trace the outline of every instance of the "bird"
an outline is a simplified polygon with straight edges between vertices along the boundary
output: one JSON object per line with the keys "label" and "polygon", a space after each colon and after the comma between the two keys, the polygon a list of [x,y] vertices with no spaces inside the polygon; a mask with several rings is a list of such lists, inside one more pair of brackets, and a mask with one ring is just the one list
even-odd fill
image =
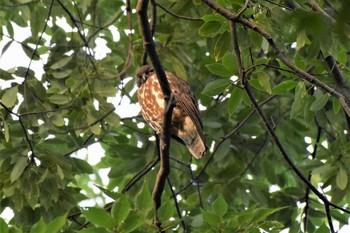
{"label": "bird", "polygon": [[[182,144],[186,146],[189,151],[194,158],[199,159],[203,157],[207,151],[203,129],[203,124],[201,118],[197,100],[196,99],[188,84],[183,80],[177,77],[170,72],[165,72],[169,84],[175,100],[175,106],[173,109],[171,124],[171,137]],[[157,75],[152,65],[144,65],[136,72],[136,83],[138,87],[138,100],[144,120],[155,130],[158,135],[161,132],[165,105],[164,96],[158,81]]]}

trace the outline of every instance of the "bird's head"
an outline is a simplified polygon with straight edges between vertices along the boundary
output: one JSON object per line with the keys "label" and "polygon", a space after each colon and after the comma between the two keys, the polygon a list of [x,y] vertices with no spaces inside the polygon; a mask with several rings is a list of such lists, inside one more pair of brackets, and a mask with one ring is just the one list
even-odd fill
{"label": "bird's head", "polygon": [[144,65],[137,71],[136,76],[136,83],[138,87],[139,87],[147,81],[148,77],[154,73],[154,69],[152,65]]}

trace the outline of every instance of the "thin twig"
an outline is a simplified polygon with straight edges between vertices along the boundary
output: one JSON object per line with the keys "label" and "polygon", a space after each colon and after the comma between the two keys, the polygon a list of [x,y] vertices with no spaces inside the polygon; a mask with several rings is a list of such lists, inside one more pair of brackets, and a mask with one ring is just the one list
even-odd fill
{"label": "thin twig", "polygon": [[294,9],[288,6],[280,4],[271,0],[264,0],[272,4],[285,9],[293,11]]}
{"label": "thin twig", "polygon": [[237,18],[240,17],[241,17],[241,15],[245,12],[249,5],[249,0],[246,0],[244,6],[239,10],[237,14]]}
{"label": "thin twig", "polygon": [[51,0],[50,6],[49,7],[47,16],[45,22],[44,27],[38,39],[32,54],[30,58],[29,64],[26,71],[23,82],[25,83],[28,77],[30,68],[33,60],[34,58],[34,56],[40,56],[36,54],[38,49],[39,44],[45,31],[46,31],[47,25],[48,22],[51,15],[53,5],[54,1],[55,0]]}
{"label": "thin twig", "polygon": [[122,191],[122,194],[124,194],[130,190],[138,181],[154,168],[159,161],[159,159],[158,157],[149,163],[139,172],[126,184]]}
{"label": "thin twig", "polygon": [[126,8],[127,16],[129,27],[130,32],[128,36],[128,50],[126,59],[123,67],[121,71],[120,73],[119,71],[118,78],[119,76],[121,80],[123,80],[125,76],[127,71],[130,67],[132,63],[133,53],[133,32],[132,34],[133,29],[132,16],[132,12],[130,0],[127,0],[126,3]]}
{"label": "thin twig", "polygon": [[[304,217],[304,231],[307,232],[308,226],[309,207],[311,205],[309,204],[310,196],[309,198],[310,190],[308,186],[306,189],[305,198]],[[319,145],[322,131],[322,129],[317,119],[315,116],[314,121],[317,127],[317,134],[315,143],[313,147],[314,147],[314,149],[312,153],[312,160],[316,159],[317,152],[318,146]],[[311,182],[312,173],[310,172],[309,171],[308,180]]]}
{"label": "thin twig", "polygon": [[25,136],[27,142],[29,146],[31,152],[30,157],[30,163],[28,165],[35,162],[35,157],[36,157],[34,152],[34,148],[29,138],[29,135],[26,128],[23,123],[22,118],[20,115],[14,112],[4,104],[0,101],[0,105],[8,112],[11,114],[16,116],[17,117],[18,117],[20,124]]}
{"label": "thin twig", "polygon": [[177,212],[178,215],[181,222],[181,224],[183,228],[184,232],[187,232],[187,227],[182,217],[182,216],[178,202],[176,198],[176,195],[173,189],[173,187],[171,181],[169,177],[167,177],[168,185],[172,194]]}
{"label": "thin twig", "polygon": [[172,16],[176,17],[176,18],[192,21],[204,21],[200,18],[197,18],[185,16],[178,15],[172,12],[166,8],[162,5],[158,3],[155,4],[164,11]]}

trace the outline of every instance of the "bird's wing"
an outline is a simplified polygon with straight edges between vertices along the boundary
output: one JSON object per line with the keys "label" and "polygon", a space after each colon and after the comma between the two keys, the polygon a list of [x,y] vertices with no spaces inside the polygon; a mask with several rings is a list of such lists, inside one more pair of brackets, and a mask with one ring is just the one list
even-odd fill
{"label": "bird's wing", "polygon": [[198,132],[204,140],[203,129],[203,125],[202,123],[197,101],[190,88],[188,84],[184,81],[178,78],[171,73],[167,71],[167,76],[177,105],[185,111],[188,116],[189,116],[196,126]]}

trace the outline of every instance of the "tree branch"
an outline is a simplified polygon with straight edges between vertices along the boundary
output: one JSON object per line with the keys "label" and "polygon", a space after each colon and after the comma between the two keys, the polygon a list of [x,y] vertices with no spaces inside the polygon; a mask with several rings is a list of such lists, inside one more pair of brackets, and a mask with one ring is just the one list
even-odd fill
{"label": "tree branch", "polygon": [[245,76],[245,71],[242,64],[240,49],[239,50],[238,42],[236,26],[236,22],[234,20],[230,20],[230,24],[231,34],[233,45],[233,51],[236,57],[236,61],[238,69],[239,74],[239,78],[242,86],[245,86],[245,81],[246,83]]}
{"label": "tree branch", "polygon": [[[284,159],[288,164],[289,166],[294,172],[313,193],[323,202],[326,210],[326,213],[328,222],[331,232],[334,232],[334,228],[331,220],[331,216],[329,210],[329,206],[336,206],[336,205],[330,202],[325,195],[324,195],[313,185],[311,183],[295,165],[285,150],[274,131],[271,125],[264,114],[255,100],[249,85],[246,85],[245,88],[246,92],[254,107],[258,113],[265,126],[265,127],[271,136],[275,144],[278,148],[282,155]],[[343,208],[339,207],[340,208],[336,207],[337,208],[343,210]]]}
{"label": "tree branch", "polygon": [[327,12],[325,12],[315,0],[308,0],[308,1],[307,5],[313,10],[319,12],[321,14],[326,18],[333,24],[337,23],[336,22],[336,20],[330,16]]}
{"label": "tree branch", "polygon": [[303,79],[314,85],[318,87],[324,91],[339,99],[340,102],[346,113],[350,116],[350,109],[348,104],[344,96],[340,93],[319,80],[312,75],[294,65],[289,58],[285,56],[281,49],[279,48],[270,34],[260,27],[246,19],[241,17],[237,17],[237,14],[233,13],[226,9],[221,6],[212,0],[201,0],[211,8],[227,19],[232,20],[238,22],[254,31],[258,33],[267,40],[271,47],[282,62]]}
{"label": "tree branch", "polygon": [[133,29],[132,16],[132,12],[130,0],[127,0],[126,3],[126,10],[129,27],[130,32],[128,36],[129,43],[128,46],[128,51],[126,59],[124,65],[122,69],[117,76],[122,80],[123,80],[125,76],[127,71],[131,65],[132,64],[133,52],[133,35],[132,31]]}
{"label": "tree branch", "polygon": [[141,30],[144,47],[147,53],[150,58],[155,70],[162,92],[164,96],[164,100],[165,104],[163,117],[162,128],[160,135],[160,141],[158,146],[160,147],[160,167],[158,172],[156,181],[152,195],[155,203],[155,207],[156,211],[155,221],[156,225],[160,228],[161,223],[159,221],[157,211],[161,205],[161,198],[163,190],[165,185],[166,179],[170,171],[169,151],[170,147],[171,125],[172,113],[174,105],[174,98],[171,90],[166,76],[155,48],[151,30],[148,19],[147,11],[148,7],[148,0],[139,0],[136,9],[138,16],[139,23]]}
{"label": "tree branch", "polygon": [[325,58],[324,59],[327,65],[329,72],[333,77],[335,81],[336,87],[337,90],[344,95],[347,101],[350,102],[350,91],[349,87],[346,82],[345,79],[341,73],[341,72],[333,56],[330,55]]}

